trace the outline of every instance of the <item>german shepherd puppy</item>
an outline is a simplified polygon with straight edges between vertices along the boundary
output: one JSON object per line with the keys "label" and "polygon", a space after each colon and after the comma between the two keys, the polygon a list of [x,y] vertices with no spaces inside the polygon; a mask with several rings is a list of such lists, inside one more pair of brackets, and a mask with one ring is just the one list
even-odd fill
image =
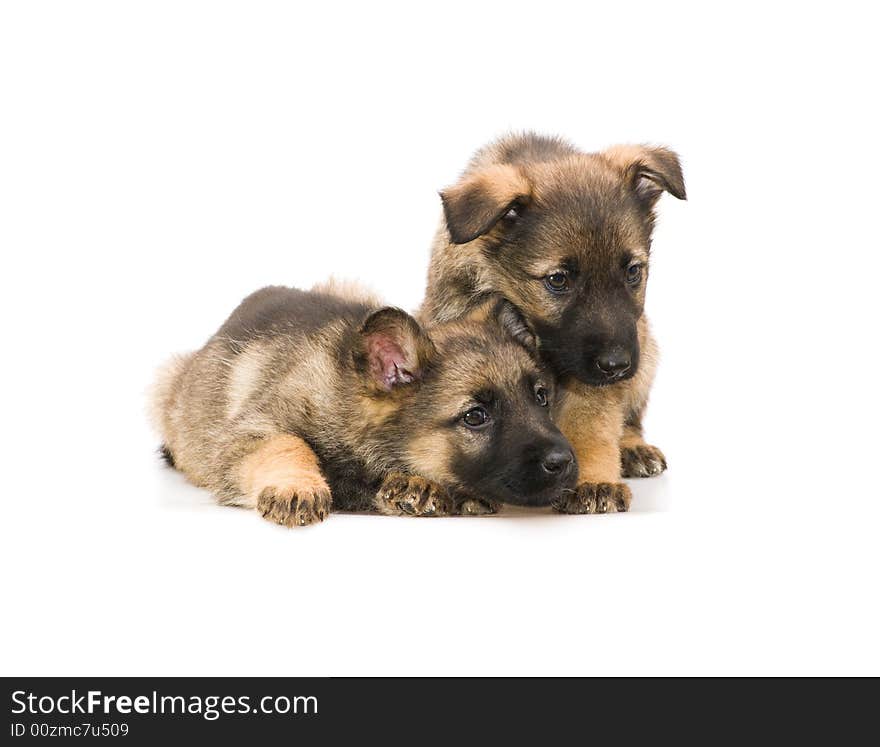
{"label": "german shepherd puppy", "polygon": [[687,198],[678,156],[666,148],[619,145],[600,153],[583,153],[560,139],[527,134],[505,137],[477,152],[457,184],[441,192],[444,216],[433,243],[426,298],[419,315],[431,324],[460,318],[489,294],[498,294],[515,303],[539,337],[541,354],[557,376],[564,395],[558,422],[574,448],[581,472],[578,490],[564,493],[555,507],[564,512],[585,513],[628,510],[632,494],[620,478],[657,475],[667,467],[661,450],[643,441],[641,423],[655,369],[657,349],[643,311],[656,202],[664,190],[679,199]]}
{"label": "german shepherd puppy", "polygon": [[221,503],[256,508],[265,518],[286,526],[307,525],[324,519],[331,508],[423,516],[495,512],[500,502],[546,506],[564,490],[575,487],[577,468],[571,448],[552,421],[553,379],[540,365],[535,340],[518,311],[506,301],[490,301],[465,319],[435,327],[429,334],[408,313],[327,285],[309,292],[283,287],[267,287],[247,297],[200,351],[177,359],[158,378],[153,401],[166,459],[197,485],[211,488]]}

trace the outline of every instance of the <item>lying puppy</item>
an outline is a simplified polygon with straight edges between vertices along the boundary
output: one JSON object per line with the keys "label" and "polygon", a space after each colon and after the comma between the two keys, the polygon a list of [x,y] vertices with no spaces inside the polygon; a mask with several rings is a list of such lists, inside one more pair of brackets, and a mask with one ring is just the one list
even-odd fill
{"label": "lying puppy", "polygon": [[550,419],[553,381],[539,365],[535,340],[515,308],[507,302],[489,301],[481,315],[426,331],[406,312],[327,287],[310,291],[271,286],[248,296],[200,351],[178,359],[159,376],[153,402],[167,460],[197,485],[212,489],[221,503],[256,508],[265,518],[286,526],[307,525],[324,519],[331,508],[424,516],[495,512],[500,502],[547,506],[576,481],[577,467],[570,446]]}
{"label": "lying puppy", "polygon": [[620,478],[657,475],[667,467],[662,451],[643,442],[641,422],[653,378],[657,352],[643,309],[656,201],[664,191],[685,200],[685,187],[678,157],[668,149],[639,146],[617,146],[600,153],[586,154],[560,140],[526,134],[503,138],[477,152],[458,183],[441,193],[444,217],[434,241],[426,297],[420,316],[427,323],[447,322],[462,316],[489,294],[500,294],[517,305],[538,335],[543,357],[557,375],[565,397],[558,423],[572,444],[580,466],[580,485],[575,493],[567,492],[556,507],[565,512],[584,513],[628,510],[632,494]]}

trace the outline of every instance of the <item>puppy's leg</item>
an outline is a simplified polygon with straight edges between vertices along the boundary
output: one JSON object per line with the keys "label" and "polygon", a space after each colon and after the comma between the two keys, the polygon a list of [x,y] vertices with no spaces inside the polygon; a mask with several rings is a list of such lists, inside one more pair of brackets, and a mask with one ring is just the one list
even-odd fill
{"label": "puppy's leg", "polygon": [[323,520],[331,509],[331,492],[320,470],[317,457],[310,447],[299,437],[288,434],[279,434],[268,438],[242,460],[238,469],[238,480],[245,504],[255,507],[264,518],[288,527],[308,525]]}
{"label": "puppy's leg", "polygon": [[455,503],[451,495],[443,486],[420,477],[397,472],[393,472],[386,476],[374,499],[374,506],[378,512],[388,515],[432,516],[448,516],[454,513]]}
{"label": "puppy's leg", "polygon": [[626,422],[620,444],[622,473],[624,477],[649,477],[661,474],[667,467],[666,459],[662,451],[658,448],[645,442],[642,435],[641,418],[641,413],[631,413]]}
{"label": "puppy's leg", "polygon": [[621,469],[624,477],[646,477],[658,475],[666,469],[666,460],[660,449],[645,442],[642,436],[642,417],[646,409],[658,358],[658,348],[649,328],[646,317],[642,317],[639,323],[639,339],[641,350],[641,361],[635,377],[621,387],[624,397],[625,425],[620,445],[621,451]]}
{"label": "puppy's leg", "polygon": [[623,413],[621,400],[608,390],[579,387],[577,391],[569,392],[559,420],[560,428],[571,444],[579,464],[579,484],[575,489],[564,492],[553,504],[559,512],[579,514],[626,512],[632,499],[630,488],[621,482],[620,465],[621,461],[620,444],[623,428]]}

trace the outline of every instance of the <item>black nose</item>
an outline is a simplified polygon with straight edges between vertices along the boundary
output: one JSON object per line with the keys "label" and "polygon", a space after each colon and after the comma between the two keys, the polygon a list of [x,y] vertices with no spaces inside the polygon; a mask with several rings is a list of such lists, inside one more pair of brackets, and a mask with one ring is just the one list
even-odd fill
{"label": "black nose", "polygon": [[550,474],[556,475],[565,472],[573,462],[574,457],[570,449],[557,447],[552,449],[545,454],[541,465],[543,470]]}
{"label": "black nose", "polygon": [[621,376],[629,370],[631,366],[631,357],[628,351],[621,350],[611,350],[600,354],[596,359],[596,366],[609,378]]}

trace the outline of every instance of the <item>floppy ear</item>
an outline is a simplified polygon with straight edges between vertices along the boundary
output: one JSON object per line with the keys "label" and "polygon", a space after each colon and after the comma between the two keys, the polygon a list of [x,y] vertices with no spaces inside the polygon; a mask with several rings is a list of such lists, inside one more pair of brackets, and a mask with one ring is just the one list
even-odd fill
{"label": "floppy ear", "polygon": [[649,207],[653,206],[664,190],[680,200],[686,200],[685,184],[678,155],[667,148],[642,145],[618,145],[605,150],[602,155],[621,171],[626,182],[630,184],[640,199]]}
{"label": "floppy ear", "polygon": [[399,386],[410,384],[420,379],[435,352],[434,344],[413,317],[398,308],[386,307],[371,314],[359,329],[360,340],[354,354],[356,366],[375,388],[388,392]]}
{"label": "floppy ear", "polygon": [[538,337],[518,307],[507,300],[503,299],[498,301],[493,310],[494,317],[503,332],[527,349],[533,355],[538,356]]}
{"label": "floppy ear", "polygon": [[447,226],[453,243],[460,244],[469,242],[488,232],[510,208],[527,201],[530,195],[531,187],[527,179],[515,166],[505,164],[491,166],[466,176],[458,183],[440,193]]}

